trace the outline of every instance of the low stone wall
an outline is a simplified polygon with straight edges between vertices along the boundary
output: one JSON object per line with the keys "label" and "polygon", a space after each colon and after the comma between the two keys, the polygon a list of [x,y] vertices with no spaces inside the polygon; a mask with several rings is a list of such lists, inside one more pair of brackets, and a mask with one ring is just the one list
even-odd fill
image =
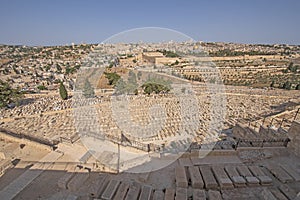
{"label": "low stone wall", "polygon": [[288,147],[295,155],[300,156],[300,122],[298,121],[294,121],[291,126],[288,132],[288,136],[291,141],[289,142]]}
{"label": "low stone wall", "polygon": [[10,135],[3,132],[0,132],[0,139],[4,140],[5,141],[15,142],[38,148],[45,150],[50,150],[50,151],[54,149],[52,148],[54,147],[50,146],[33,141],[23,138],[14,137]]}
{"label": "low stone wall", "polygon": [[0,161],[0,178],[6,171],[7,170],[13,166],[12,162],[9,160],[8,159]]}

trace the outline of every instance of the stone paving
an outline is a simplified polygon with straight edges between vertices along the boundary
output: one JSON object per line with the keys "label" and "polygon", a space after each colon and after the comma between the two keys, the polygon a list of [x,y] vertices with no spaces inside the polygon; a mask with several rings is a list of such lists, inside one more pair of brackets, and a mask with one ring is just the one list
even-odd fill
{"label": "stone paving", "polygon": [[[51,152],[48,154],[40,160],[40,163],[34,164],[32,168],[26,171],[16,179],[0,191],[0,195],[1,199],[12,199],[21,191],[43,172],[43,170],[45,170],[49,168],[58,158],[62,156],[62,154],[57,152]],[[42,164],[43,162],[47,162],[47,164]]]}

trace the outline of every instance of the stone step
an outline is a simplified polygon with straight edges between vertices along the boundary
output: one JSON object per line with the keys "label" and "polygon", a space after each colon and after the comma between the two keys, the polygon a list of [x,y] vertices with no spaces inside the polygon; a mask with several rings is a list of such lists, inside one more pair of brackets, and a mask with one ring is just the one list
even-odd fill
{"label": "stone step", "polygon": [[139,199],[140,200],[150,200],[153,190],[154,189],[150,186],[146,186],[146,185],[142,187],[141,193]]}
{"label": "stone step", "polygon": [[175,169],[175,176],[176,182],[176,186],[179,187],[187,188],[188,186],[188,182],[185,169],[183,166],[177,166]]}
{"label": "stone step", "polygon": [[185,188],[176,188],[176,193],[175,200],[187,200],[187,189]]}
{"label": "stone step", "polygon": [[273,181],[269,176],[265,175],[265,174],[259,166],[249,166],[249,169],[252,173],[253,174],[258,178],[262,186],[263,185],[272,185],[272,181]]}
{"label": "stone step", "polygon": [[203,177],[204,184],[206,189],[217,189],[218,187],[217,181],[215,179],[210,167],[208,166],[200,166],[199,168],[201,173]]}
{"label": "stone step", "polygon": [[220,192],[220,191],[213,190],[209,190],[208,193],[208,200],[222,200],[222,196]]}
{"label": "stone step", "polygon": [[120,183],[120,181],[118,180],[111,180],[101,196],[101,198],[105,200],[109,200],[112,199],[117,190]]}
{"label": "stone step", "polygon": [[232,189],[234,187],[232,182],[230,178],[228,176],[224,170],[224,168],[220,166],[213,166],[212,169],[217,180],[219,184],[221,189]]}
{"label": "stone step", "polygon": [[165,192],[165,196],[164,200],[174,200],[175,196],[175,189],[171,188],[167,188]]}
{"label": "stone step", "polygon": [[195,188],[202,189],[204,187],[204,183],[198,167],[196,166],[191,166],[189,167],[188,168],[188,169],[191,180],[192,187]]}
{"label": "stone step", "polygon": [[193,200],[206,200],[206,195],[205,190],[199,189],[194,189],[193,192]]}

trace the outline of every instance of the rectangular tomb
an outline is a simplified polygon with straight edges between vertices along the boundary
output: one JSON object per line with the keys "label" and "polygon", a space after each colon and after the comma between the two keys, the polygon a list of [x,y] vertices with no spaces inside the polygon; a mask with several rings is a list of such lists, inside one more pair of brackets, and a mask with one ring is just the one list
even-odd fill
{"label": "rectangular tomb", "polygon": [[113,198],[114,194],[115,194],[120,183],[120,181],[118,180],[111,180],[105,190],[101,196],[101,198],[105,200],[109,200]]}
{"label": "rectangular tomb", "polygon": [[176,192],[175,200],[187,200],[187,189],[185,188],[178,188],[177,187]]}
{"label": "rectangular tomb", "polygon": [[114,200],[126,199],[125,198],[125,197],[129,189],[130,184],[126,182],[122,182],[119,187],[114,198]]}
{"label": "rectangular tomb", "polygon": [[288,186],[284,184],[283,184],[279,186],[279,190],[286,196],[289,198],[287,199],[295,199],[297,195],[296,191]]}
{"label": "rectangular tomb", "polygon": [[89,188],[88,193],[90,197],[94,198],[98,198],[103,192],[107,185],[109,181],[108,179],[109,176],[105,174],[100,174],[95,181],[93,181]]}
{"label": "rectangular tomb", "polygon": [[273,193],[268,189],[266,188],[262,191],[261,196],[262,194],[262,199],[267,200],[277,200]]}
{"label": "rectangular tomb", "polygon": [[300,181],[300,174],[294,169],[290,166],[288,165],[281,165],[282,168],[296,181]]}
{"label": "rectangular tomb", "polygon": [[187,188],[188,186],[188,182],[185,170],[186,169],[182,166],[177,166],[175,169],[176,185],[178,187]]}
{"label": "rectangular tomb", "polygon": [[89,177],[89,173],[77,173],[69,182],[67,185],[68,189],[72,190],[70,191],[75,191],[82,186]]}
{"label": "rectangular tomb", "polygon": [[163,200],[164,198],[164,193],[160,190],[155,190],[153,196],[153,200]]}
{"label": "rectangular tomb", "polygon": [[196,166],[191,166],[189,167],[188,168],[188,169],[191,180],[192,187],[195,188],[202,189],[204,187],[204,183],[198,167]]}
{"label": "rectangular tomb", "polygon": [[224,170],[224,168],[220,166],[213,166],[212,169],[219,184],[221,189],[229,189],[233,188],[233,184],[231,180],[228,176]]}
{"label": "rectangular tomb", "polygon": [[222,200],[222,196],[220,192],[221,191],[209,190],[208,193],[208,200]]}
{"label": "rectangular tomb", "polygon": [[247,183],[247,185],[252,186],[258,186],[260,181],[259,180],[259,179],[254,176],[251,172],[247,166],[243,165],[239,166],[237,166],[237,170],[239,173],[240,174],[244,177]]}
{"label": "rectangular tomb", "polygon": [[249,170],[258,178],[262,186],[263,185],[271,185],[272,183],[272,179],[263,172],[259,166],[249,166]]}
{"label": "rectangular tomb", "polygon": [[276,198],[278,200],[288,200],[288,199],[279,189],[275,188],[271,188],[269,189]]}
{"label": "rectangular tomb", "polygon": [[126,196],[125,200],[137,200],[140,192],[140,188],[139,186],[135,184],[131,184],[129,187],[129,189]]}
{"label": "rectangular tomb", "polygon": [[206,200],[206,195],[205,190],[199,189],[194,189],[193,192],[193,200]]}
{"label": "rectangular tomb", "polygon": [[57,184],[59,188],[63,189],[67,189],[67,185],[71,179],[75,174],[76,173],[68,172],[66,173],[58,180]]}
{"label": "rectangular tomb", "polygon": [[165,192],[165,196],[164,200],[174,200],[175,196],[175,189],[171,188],[167,188]]}
{"label": "rectangular tomb", "polygon": [[141,193],[139,199],[140,200],[150,200],[153,190],[151,186],[146,186],[146,185],[142,187]]}
{"label": "rectangular tomb", "polygon": [[199,168],[203,177],[203,179],[205,186],[206,189],[217,189],[218,187],[217,181],[215,179],[210,167],[208,166],[200,166]]}
{"label": "rectangular tomb", "polygon": [[278,166],[273,165],[269,165],[268,168],[273,175],[277,178],[283,183],[285,183],[292,182],[293,180],[293,178],[286,173],[288,172],[286,172],[281,168]]}
{"label": "rectangular tomb", "polygon": [[231,179],[235,187],[245,187],[246,185],[246,179],[245,181],[244,177],[240,176],[240,175],[236,169],[235,166],[227,166],[226,165],[225,170]]}

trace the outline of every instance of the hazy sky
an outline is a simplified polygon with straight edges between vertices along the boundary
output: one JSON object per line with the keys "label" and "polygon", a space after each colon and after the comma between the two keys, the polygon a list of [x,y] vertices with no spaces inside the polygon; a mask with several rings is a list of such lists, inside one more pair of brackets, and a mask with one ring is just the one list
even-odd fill
{"label": "hazy sky", "polygon": [[300,44],[300,0],[235,0],[160,0],[133,0],[108,1],[102,0],[85,0],[80,1],[74,0],[1,0],[0,7],[0,44],[46,45],[60,45],[85,42],[88,43],[99,43],[113,35],[129,29],[144,27],[161,27],[175,30],[183,33],[197,40],[206,41],[217,41],[251,43],[279,43]]}

